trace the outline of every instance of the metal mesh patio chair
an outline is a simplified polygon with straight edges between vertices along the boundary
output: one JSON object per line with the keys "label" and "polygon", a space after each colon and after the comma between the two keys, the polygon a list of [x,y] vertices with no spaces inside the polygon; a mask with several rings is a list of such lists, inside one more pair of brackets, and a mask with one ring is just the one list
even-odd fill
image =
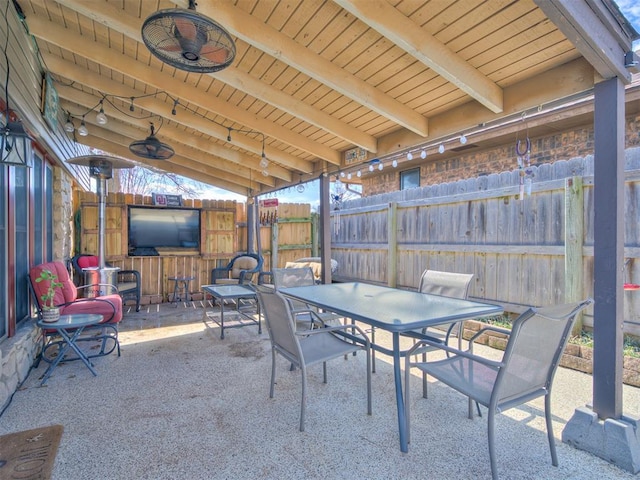
{"label": "metal mesh patio chair", "polygon": [[[427,269],[423,273],[421,277],[418,290],[423,293],[427,293],[464,299],[468,298],[468,293],[473,274],[447,272]],[[449,325],[445,332],[436,328],[424,329],[402,333],[402,336],[414,338],[416,341],[424,338],[435,341],[439,341],[446,344],[453,332],[461,338],[463,326],[464,322],[457,322]],[[427,380],[426,375],[423,375],[423,396],[427,399]],[[371,336],[371,340],[375,345],[375,329],[372,329]],[[375,352],[374,350],[373,367],[375,373]],[[426,351],[422,352],[424,362],[426,359]],[[458,326],[457,332],[454,332],[456,326]]]}
{"label": "metal mesh patio chair", "polygon": [[[550,395],[554,375],[577,314],[592,303],[591,298],[581,302],[540,308],[530,308],[515,320],[511,330],[490,326],[484,327],[471,338],[468,350],[456,349],[437,341],[423,340],[410,349],[405,361],[405,404],[407,423],[407,437],[410,438],[410,369],[416,368],[432,376],[468,397],[468,416],[473,419],[473,401],[488,408],[488,443],[491,468],[493,480],[498,478],[495,455],[495,415],[544,395],[546,427],[553,465],[558,466],[557,454],[552,429]],[[474,342],[489,330],[509,335],[507,345],[501,361],[495,361],[475,354],[473,350]],[[441,360],[422,362],[412,362],[411,358],[425,346],[446,351],[448,356]]]}
{"label": "metal mesh patio chair", "polygon": [[[420,292],[464,299],[468,297],[469,290],[472,279],[474,275],[470,274],[439,271],[426,269],[423,273],[420,280],[419,287]],[[461,348],[461,342],[464,326],[464,320],[450,324],[443,333],[441,329],[435,328],[423,329],[422,331],[410,332],[403,335],[419,340],[423,338],[431,340],[437,340],[447,345],[452,334],[458,337],[458,348]],[[423,372],[423,397],[427,398],[428,388],[427,375]],[[426,351],[422,353],[422,360],[426,362]]]}
{"label": "metal mesh patio chair", "polygon": [[[296,300],[286,299],[289,303],[297,325],[307,328],[314,328],[313,322],[315,318],[319,317],[324,325],[337,325],[341,324],[342,316],[329,312],[321,312],[318,308]],[[273,283],[276,290],[283,288],[301,286],[308,286],[315,285],[315,280],[312,268],[308,267],[302,267],[300,268],[279,268],[273,269],[272,274]],[[316,315],[311,315],[312,311]]]}
{"label": "metal mesh patio chair", "polygon": [[[307,368],[313,365],[322,363],[324,384],[327,382],[327,373],[326,362],[359,350],[365,350],[367,359],[367,412],[370,416],[372,412],[371,399],[371,378],[370,343],[364,332],[357,326],[352,324],[333,326],[301,331],[297,331],[290,305],[283,295],[272,288],[254,284],[261,310],[265,318],[272,346],[272,363],[270,387],[270,398],[274,397],[277,353],[281,355],[295,366],[300,368],[302,375],[302,391],[300,421],[300,431],[304,431],[305,425]],[[317,321],[321,323],[319,317]]]}

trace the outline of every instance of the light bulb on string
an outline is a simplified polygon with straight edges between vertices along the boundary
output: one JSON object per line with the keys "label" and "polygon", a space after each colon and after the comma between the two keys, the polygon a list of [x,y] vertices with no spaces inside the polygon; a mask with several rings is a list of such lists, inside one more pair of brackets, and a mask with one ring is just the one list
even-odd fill
{"label": "light bulb on string", "polygon": [[441,143],[438,149],[438,151],[440,154],[444,153],[445,149],[444,145],[442,144]]}
{"label": "light bulb on string", "polygon": [[410,152],[408,152],[406,158],[407,156],[407,160],[409,160],[409,161],[413,159],[413,154]]}
{"label": "light bulb on string", "polygon": [[83,116],[80,127],[78,129],[78,134],[81,136],[87,136],[88,134],[88,129],[87,129]]}
{"label": "light bulb on string", "polygon": [[369,165],[369,168],[368,168],[371,173],[372,171],[373,173],[374,169],[373,165]]}
{"label": "light bulb on string", "polygon": [[340,172],[340,177],[343,178],[346,176],[345,172]]}
{"label": "light bulb on string", "polygon": [[360,178],[362,174],[361,171],[362,170],[358,170],[356,175],[357,175],[358,178]]}
{"label": "light bulb on string", "polygon": [[304,184],[301,183],[296,186],[297,193],[304,193],[305,189],[305,188]]}
{"label": "light bulb on string", "polygon": [[347,179],[350,180],[352,179],[352,174],[350,171],[347,175]]}
{"label": "light bulb on string", "polygon": [[383,163],[381,163],[383,162],[379,163],[378,168],[381,172],[383,169]]}
{"label": "light bulb on string", "polygon": [[462,145],[465,145],[467,142],[467,137],[463,134],[461,135],[459,140]]}
{"label": "light bulb on string", "polygon": [[420,155],[422,159],[425,159],[427,157],[427,153],[425,149],[422,150]]}
{"label": "light bulb on string", "polygon": [[96,115],[96,122],[100,125],[106,125],[108,121],[108,119],[104,112],[103,103],[101,100],[100,105],[100,109],[98,113]]}
{"label": "light bulb on string", "polygon": [[395,168],[398,166],[398,163],[396,159],[395,158],[392,162],[392,167]]}
{"label": "light bulb on string", "polygon": [[69,133],[72,133],[75,129],[75,127],[73,123],[70,115],[68,113],[67,118],[67,120],[64,126],[64,130]]}
{"label": "light bulb on string", "polygon": [[261,172],[264,177],[268,177],[269,175],[269,173],[266,168],[261,171],[263,172]]}
{"label": "light bulb on string", "polygon": [[268,167],[269,163],[264,152],[262,152],[261,161],[260,159],[260,164],[259,164],[261,168],[265,169]]}

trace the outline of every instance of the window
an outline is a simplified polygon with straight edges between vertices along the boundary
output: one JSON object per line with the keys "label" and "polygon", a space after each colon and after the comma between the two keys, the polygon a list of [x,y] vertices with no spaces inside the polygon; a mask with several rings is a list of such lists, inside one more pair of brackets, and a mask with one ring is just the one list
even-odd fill
{"label": "window", "polygon": [[29,253],[30,235],[29,222],[29,177],[30,169],[19,167],[13,168],[14,180],[14,189],[15,203],[13,208],[15,212],[14,219],[14,256],[15,274],[14,278],[15,284],[15,312],[16,324],[24,320],[29,317],[29,295],[27,278],[29,267],[30,258]]}
{"label": "window", "polygon": [[400,172],[400,190],[404,190],[412,188],[416,188],[420,186],[420,168],[416,168],[414,169],[408,170]]}

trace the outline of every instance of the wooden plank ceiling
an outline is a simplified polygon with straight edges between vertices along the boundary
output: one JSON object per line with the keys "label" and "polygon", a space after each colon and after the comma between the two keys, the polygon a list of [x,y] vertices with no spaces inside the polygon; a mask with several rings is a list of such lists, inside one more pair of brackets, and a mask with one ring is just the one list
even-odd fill
{"label": "wooden plank ceiling", "polygon": [[[236,42],[237,54],[231,67],[213,74],[188,73],[163,63],[149,52],[141,38],[141,23],[159,9],[188,7],[187,1],[141,0],[19,0],[28,30],[35,37],[45,69],[55,78],[62,108],[76,116],[93,109],[85,118],[90,135],[78,140],[94,147],[241,194],[256,193],[345,168],[345,152],[357,146],[367,151],[366,162],[518,111],[554,98],[591,88],[594,74],[574,46],[531,0],[233,0],[201,1],[196,10],[225,26]],[[158,138],[174,147],[176,155],[168,161],[148,161],[130,154],[128,144],[149,135],[150,121],[159,129]],[[103,96],[108,123],[102,127],[95,122],[96,107]],[[260,165],[263,143],[269,164],[266,177]]]}

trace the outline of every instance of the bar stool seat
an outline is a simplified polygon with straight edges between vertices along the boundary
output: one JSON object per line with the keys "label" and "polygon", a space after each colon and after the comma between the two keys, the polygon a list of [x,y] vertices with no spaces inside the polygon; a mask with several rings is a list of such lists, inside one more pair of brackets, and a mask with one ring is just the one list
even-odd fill
{"label": "bar stool seat", "polygon": [[174,282],[173,298],[169,301],[177,306],[177,301],[189,301],[191,300],[189,287],[190,281],[195,279],[195,277],[176,276],[174,277],[170,277],[167,279]]}

